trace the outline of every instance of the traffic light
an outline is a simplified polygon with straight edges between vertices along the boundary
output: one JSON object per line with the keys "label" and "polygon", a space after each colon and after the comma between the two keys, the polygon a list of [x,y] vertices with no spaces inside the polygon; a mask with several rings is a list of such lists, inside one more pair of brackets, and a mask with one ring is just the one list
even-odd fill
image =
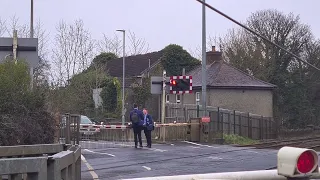
{"label": "traffic light", "polygon": [[318,155],[315,150],[302,148],[288,147],[283,147],[278,151],[277,158],[277,166],[278,174],[287,177],[295,178],[296,177],[301,177],[310,176],[310,175],[319,173],[318,160]]}
{"label": "traffic light", "polygon": [[170,79],[170,93],[172,94],[176,94],[191,93],[192,91],[192,76],[171,76]]}

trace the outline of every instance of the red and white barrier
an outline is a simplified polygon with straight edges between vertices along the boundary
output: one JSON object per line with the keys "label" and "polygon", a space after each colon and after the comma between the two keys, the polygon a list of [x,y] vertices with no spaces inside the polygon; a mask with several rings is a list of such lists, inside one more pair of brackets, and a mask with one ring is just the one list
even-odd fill
{"label": "red and white barrier", "polygon": [[124,129],[131,128],[129,126],[125,125],[100,125],[100,129]]}
{"label": "red and white barrier", "polygon": [[155,127],[172,126],[187,126],[193,124],[200,124],[198,123],[167,123],[165,124],[155,124]]}
{"label": "red and white barrier", "polygon": [[[130,124],[128,125],[101,125],[99,126],[101,130],[102,129],[128,129],[130,128]],[[186,126],[194,124],[200,124],[198,123],[170,123],[160,124],[154,123],[155,127],[162,127],[167,126],[165,127],[172,126]]]}

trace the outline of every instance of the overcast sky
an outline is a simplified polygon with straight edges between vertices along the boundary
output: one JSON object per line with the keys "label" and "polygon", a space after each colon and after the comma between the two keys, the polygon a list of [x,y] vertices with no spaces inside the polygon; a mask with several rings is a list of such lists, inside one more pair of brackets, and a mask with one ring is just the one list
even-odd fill
{"label": "overcast sky", "polygon": [[[150,46],[150,50],[155,51],[161,50],[165,46],[171,43],[182,45],[186,49],[194,48],[201,44],[201,15],[202,5],[195,0],[89,0],[34,0],[34,8],[35,20],[40,19],[44,23],[45,29],[50,33],[50,38],[54,37],[56,24],[62,19],[70,22],[76,19],[83,19],[85,27],[89,29],[95,39],[102,38],[103,33],[112,36],[116,29],[124,29],[133,31],[138,36],[146,39]],[[302,22],[310,25],[316,37],[320,37],[320,24],[318,19],[320,15],[319,9],[320,5],[320,0],[266,0],[207,0],[205,1],[223,12],[240,21],[244,21],[252,12],[263,9],[274,8],[287,13],[292,12],[300,15]],[[30,0],[0,0],[0,15],[1,19],[8,19],[14,15],[18,17],[21,22],[29,23],[30,11]],[[207,8],[207,35],[224,35],[228,29],[236,26],[233,23]]]}

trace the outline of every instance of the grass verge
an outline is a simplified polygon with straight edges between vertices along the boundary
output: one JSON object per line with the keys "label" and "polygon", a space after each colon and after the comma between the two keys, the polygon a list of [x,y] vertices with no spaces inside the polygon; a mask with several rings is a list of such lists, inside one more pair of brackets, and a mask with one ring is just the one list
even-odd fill
{"label": "grass verge", "polygon": [[230,144],[247,145],[254,144],[260,142],[257,140],[253,140],[249,138],[240,136],[239,135],[229,134],[223,134],[224,142],[226,144]]}

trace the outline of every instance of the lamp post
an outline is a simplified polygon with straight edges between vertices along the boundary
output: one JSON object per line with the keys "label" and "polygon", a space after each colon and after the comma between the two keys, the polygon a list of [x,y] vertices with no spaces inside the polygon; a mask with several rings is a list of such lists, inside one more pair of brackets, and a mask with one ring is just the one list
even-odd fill
{"label": "lamp post", "polygon": [[31,12],[30,17],[30,38],[33,38],[34,34],[33,23],[33,18],[34,20],[33,16],[34,18],[33,13],[33,3],[34,5],[33,0],[31,0],[31,10],[30,14]]}
{"label": "lamp post", "polygon": [[[31,0],[30,15],[30,38],[33,38],[34,36],[34,29],[33,25],[34,17],[34,2],[35,1]],[[30,67],[30,74],[31,78],[30,76],[31,81],[30,82],[30,87],[32,91],[33,87],[33,77],[34,71],[33,67],[30,66],[29,69]]]}
{"label": "lamp post", "polygon": [[125,30],[115,30],[123,33],[123,74],[122,89],[122,125],[126,124],[125,123],[124,105],[125,101],[124,100],[125,92],[124,94],[125,87],[124,89],[125,85]]}

